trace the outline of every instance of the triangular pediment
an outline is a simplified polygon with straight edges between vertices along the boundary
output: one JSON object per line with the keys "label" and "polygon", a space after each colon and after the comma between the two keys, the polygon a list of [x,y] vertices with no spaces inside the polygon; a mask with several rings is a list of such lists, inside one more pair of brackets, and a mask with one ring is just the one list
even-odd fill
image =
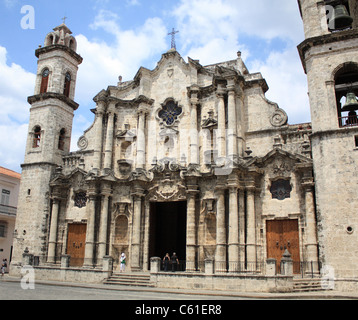
{"label": "triangular pediment", "polygon": [[294,154],[279,148],[275,148],[264,156],[265,157],[256,157],[247,162],[247,166],[252,166],[263,167],[270,163],[278,158],[289,159],[293,162],[299,164],[306,164],[310,166],[314,165],[313,164],[312,159],[306,157],[298,154]]}
{"label": "triangular pediment", "polygon": [[168,65],[168,61],[171,61],[172,64],[181,65],[182,67],[187,69],[189,66],[189,64],[185,62],[181,55],[174,49],[170,49],[169,51],[163,54],[156,67],[152,70],[146,69],[148,68],[141,67],[134,78],[134,81],[140,81],[141,78],[147,76],[152,76],[156,74],[160,73],[164,71],[167,72],[169,77],[170,77],[170,72],[171,72],[170,68],[171,64]]}

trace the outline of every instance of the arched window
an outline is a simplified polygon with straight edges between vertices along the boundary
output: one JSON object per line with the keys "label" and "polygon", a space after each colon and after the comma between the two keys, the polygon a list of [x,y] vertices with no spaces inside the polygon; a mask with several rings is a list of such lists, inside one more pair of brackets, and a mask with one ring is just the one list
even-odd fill
{"label": "arched window", "polygon": [[42,75],[41,85],[40,90],[40,94],[46,93],[48,89],[49,75],[49,68],[48,70],[47,68],[43,70]]}
{"label": "arched window", "polygon": [[70,73],[67,72],[65,76],[64,90],[63,94],[67,97],[69,97],[70,93],[71,77]]}
{"label": "arched window", "polygon": [[33,142],[33,148],[38,148],[40,147],[41,137],[41,128],[40,126],[36,126],[34,129]]}
{"label": "arched window", "polygon": [[353,126],[358,126],[358,120],[357,116],[358,106],[358,102],[357,98],[358,92],[358,65],[354,63],[347,63],[337,71],[335,75],[335,88],[337,108],[339,123],[340,127]]}
{"label": "arched window", "polygon": [[64,150],[65,140],[65,133],[66,133],[65,129],[62,129],[60,132],[58,144],[58,149],[63,151]]}

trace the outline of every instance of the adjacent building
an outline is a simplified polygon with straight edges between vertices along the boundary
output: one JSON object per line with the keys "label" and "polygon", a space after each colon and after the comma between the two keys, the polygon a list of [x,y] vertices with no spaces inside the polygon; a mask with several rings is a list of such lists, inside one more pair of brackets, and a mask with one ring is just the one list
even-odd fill
{"label": "adjacent building", "polygon": [[0,209],[0,262],[7,258],[8,264],[11,262],[13,249],[13,236],[15,228],[15,222],[17,210],[18,199],[21,176],[20,174],[11,170],[7,169],[3,167],[0,167],[0,190],[1,194]]}

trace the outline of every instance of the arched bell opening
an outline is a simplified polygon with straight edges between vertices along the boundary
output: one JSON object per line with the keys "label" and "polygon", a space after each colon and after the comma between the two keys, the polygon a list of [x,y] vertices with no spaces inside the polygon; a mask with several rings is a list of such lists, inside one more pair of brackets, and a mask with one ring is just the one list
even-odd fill
{"label": "arched bell opening", "polygon": [[326,9],[327,13],[327,18],[328,28],[331,32],[335,32],[340,31],[351,29],[353,24],[354,20],[351,13],[349,0],[340,0],[336,1],[327,1]]}
{"label": "arched bell opening", "polygon": [[358,84],[358,64],[354,63],[346,63],[336,72],[335,77],[335,88],[337,108],[339,123],[340,127],[354,126],[358,126]]}

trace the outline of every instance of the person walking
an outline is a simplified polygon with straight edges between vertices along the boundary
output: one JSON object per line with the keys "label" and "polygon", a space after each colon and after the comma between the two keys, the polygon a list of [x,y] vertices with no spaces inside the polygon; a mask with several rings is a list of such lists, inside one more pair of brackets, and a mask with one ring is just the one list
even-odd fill
{"label": "person walking", "polygon": [[3,277],[6,271],[7,265],[7,259],[3,259],[1,267],[1,273],[2,277]]}

